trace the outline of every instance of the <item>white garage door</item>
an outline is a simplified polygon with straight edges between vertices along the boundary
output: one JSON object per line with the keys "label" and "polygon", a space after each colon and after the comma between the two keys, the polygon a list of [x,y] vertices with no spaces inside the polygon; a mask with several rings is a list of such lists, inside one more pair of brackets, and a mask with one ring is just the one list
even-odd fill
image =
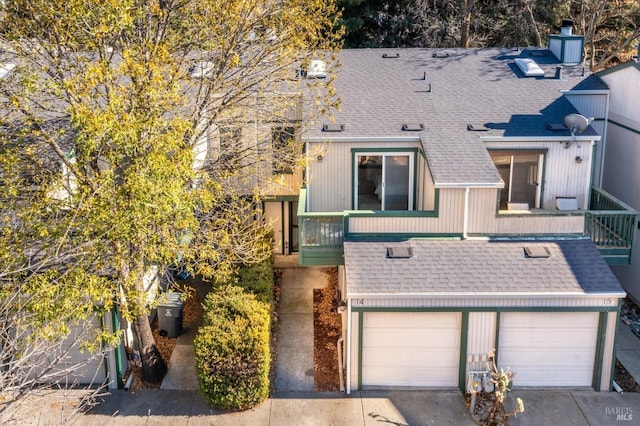
{"label": "white garage door", "polygon": [[502,313],[500,317],[500,327],[498,361],[501,368],[509,367],[516,374],[513,380],[514,386],[592,386],[592,380],[597,339],[598,313],[582,312],[578,313]]}
{"label": "white garage door", "polygon": [[367,386],[406,386],[429,387],[450,387],[457,386],[460,345],[461,323],[461,313],[365,313],[363,322],[362,385]]}
{"label": "white garage door", "polygon": [[[86,320],[86,324],[82,326],[72,326],[69,336],[56,349],[33,361],[40,364],[45,371],[42,377],[43,371],[37,368],[34,374],[38,375],[42,381],[60,383],[66,386],[79,385],[102,385],[105,381],[106,377],[105,360],[103,355],[91,353],[87,350],[80,350],[80,344],[90,335],[94,335],[101,326],[99,316],[94,316]],[[52,369],[48,367],[54,365]]]}

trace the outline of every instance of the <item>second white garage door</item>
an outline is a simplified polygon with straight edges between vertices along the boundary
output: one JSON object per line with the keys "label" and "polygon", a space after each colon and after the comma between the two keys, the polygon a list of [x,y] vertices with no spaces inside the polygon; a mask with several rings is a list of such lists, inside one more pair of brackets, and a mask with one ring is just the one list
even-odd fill
{"label": "second white garage door", "polygon": [[514,386],[592,386],[593,373],[597,340],[598,320],[598,312],[558,313],[512,313],[501,313],[500,322],[498,361],[501,368],[509,367],[516,374],[513,380]]}
{"label": "second white garage door", "polygon": [[461,313],[434,313],[430,312],[408,313],[373,312],[364,314],[363,323],[362,364],[362,386],[372,386],[457,387],[460,348],[461,320]]}

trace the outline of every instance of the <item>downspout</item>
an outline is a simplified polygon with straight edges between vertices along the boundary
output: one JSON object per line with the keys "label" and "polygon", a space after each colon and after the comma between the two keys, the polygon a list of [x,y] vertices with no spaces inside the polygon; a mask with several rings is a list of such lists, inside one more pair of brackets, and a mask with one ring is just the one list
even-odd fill
{"label": "downspout", "polygon": [[337,351],[339,379],[340,391],[341,393],[345,393],[343,363],[344,341],[344,337],[340,337],[337,342]]}
{"label": "downspout", "polygon": [[[347,347],[346,376],[346,394],[349,395],[351,394],[351,355],[352,341],[353,341],[351,332],[352,328],[352,302],[350,297],[347,301],[347,342],[346,349]],[[361,342],[357,343],[361,345]]]}
{"label": "downspout", "polygon": [[468,229],[469,209],[470,187],[466,187],[465,190],[464,215],[463,213],[463,239],[467,239],[468,237],[467,232],[468,234]]}
{"label": "downspout", "polygon": [[601,156],[600,173],[598,185],[601,188],[603,188],[603,179],[605,162],[606,148],[607,135],[608,127],[608,117],[610,102],[610,94],[609,91],[606,95],[606,103],[605,110],[603,134],[601,137],[601,148],[602,152]]}

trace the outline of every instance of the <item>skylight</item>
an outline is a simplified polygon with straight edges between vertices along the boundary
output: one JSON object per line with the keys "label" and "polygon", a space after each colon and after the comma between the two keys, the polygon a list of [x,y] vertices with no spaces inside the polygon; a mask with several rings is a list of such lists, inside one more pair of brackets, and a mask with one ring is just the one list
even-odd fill
{"label": "skylight", "polygon": [[515,62],[518,67],[526,77],[540,77],[544,76],[544,72],[534,60],[529,58],[516,58]]}

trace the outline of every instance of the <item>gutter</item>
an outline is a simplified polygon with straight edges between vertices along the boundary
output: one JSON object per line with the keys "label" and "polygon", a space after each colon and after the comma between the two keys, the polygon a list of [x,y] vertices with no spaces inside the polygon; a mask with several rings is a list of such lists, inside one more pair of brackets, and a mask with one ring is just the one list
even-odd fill
{"label": "gutter", "polygon": [[415,298],[425,297],[432,298],[473,297],[476,298],[501,298],[524,297],[552,298],[575,297],[594,299],[609,298],[622,298],[626,296],[626,292],[604,292],[592,293],[570,292],[534,292],[421,292],[373,293],[350,293],[347,295],[349,302],[349,308],[352,299],[376,299],[387,298],[392,299]]}
{"label": "gutter", "polygon": [[304,139],[304,142],[311,143],[343,142],[422,142],[422,138],[418,136],[405,136],[383,137],[379,136],[377,137],[311,137]]}

